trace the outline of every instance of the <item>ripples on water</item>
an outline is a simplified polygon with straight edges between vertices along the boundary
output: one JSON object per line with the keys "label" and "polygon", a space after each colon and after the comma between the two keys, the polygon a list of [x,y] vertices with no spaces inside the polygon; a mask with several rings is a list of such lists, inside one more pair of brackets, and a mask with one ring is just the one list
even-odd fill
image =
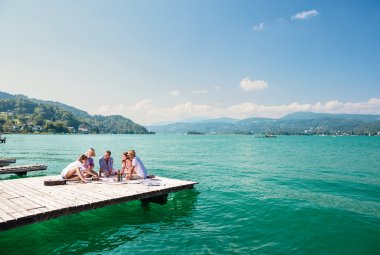
{"label": "ripples on water", "polygon": [[[380,137],[279,137],[275,139],[256,139],[251,136],[193,136],[157,135],[153,136],[109,135],[8,135],[6,144],[0,145],[0,156],[16,157],[18,164],[43,163],[48,165],[48,172],[28,173],[28,177],[49,174],[59,174],[60,170],[90,147],[96,148],[98,156],[107,149],[111,150],[116,163],[116,167],[120,167],[120,155],[124,151],[134,147],[152,174],[200,182],[196,189],[170,194],[168,203],[162,206],[153,204],[143,208],[137,201],[67,216],[0,233],[0,254],[127,254],[141,254],[151,253],[164,254],[380,254]],[[18,178],[4,174],[0,179]]]}

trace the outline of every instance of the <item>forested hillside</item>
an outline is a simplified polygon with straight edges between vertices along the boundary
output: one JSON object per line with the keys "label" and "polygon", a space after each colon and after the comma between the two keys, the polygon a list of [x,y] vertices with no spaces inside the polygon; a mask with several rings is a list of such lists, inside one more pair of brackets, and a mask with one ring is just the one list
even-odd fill
{"label": "forested hillside", "polygon": [[110,116],[100,116],[98,115],[92,116],[85,112],[70,106],[65,105],[57,102],[46,102],[34,99],[30,99],[24,96],[15,96],[1,92],[0,95],[0,132],[22,133],[39,132],[62,133],[104,133],[127,134],[145,134],[149,133],[146,128],[120,115]]}
{"label": "forested hillside", "polygon": [[334,114],[303,112],[299,112],[287,115],[279,119],[261,118],[249,118],[238,121],[234,123],[229,123],[221,121],[217,122],[213,121],[206,121],[191,123],[178,123],[163,125],[149,126],[148,129],[159,133],[186,133],[190,131],[194,131],[203,133],[220,134],[259,134],[268,133],[282,135],[370,135],[378,135],[380,132],[380,115],[342,114]]}

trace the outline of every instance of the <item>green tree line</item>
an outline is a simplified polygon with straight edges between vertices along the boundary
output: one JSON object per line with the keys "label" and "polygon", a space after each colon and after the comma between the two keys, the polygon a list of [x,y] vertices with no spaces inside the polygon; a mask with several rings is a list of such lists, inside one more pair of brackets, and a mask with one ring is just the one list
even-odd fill
{"label": "green tree line", "polygon": [[98,115],[94,116],[88,115],[88,117],[77,116],[71,112],[60,108],[56,105],[34,101],[23,97],[18,97],[14,98],[8,98],[0,99],[0,132],[12,132],[23,133],[38,132],[67,133],[76,132],[80,126],[87,128],[90,133],[106,133],[129,134],[145,134],[149,133],[147,129],[120,115],[112,116],[102,116]]}

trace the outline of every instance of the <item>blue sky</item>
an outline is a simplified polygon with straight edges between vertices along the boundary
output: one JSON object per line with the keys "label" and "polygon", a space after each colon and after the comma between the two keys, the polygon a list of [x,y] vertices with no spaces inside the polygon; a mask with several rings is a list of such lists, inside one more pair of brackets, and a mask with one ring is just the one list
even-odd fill
{"label": "blue sky", "polygon": [[296,111],[363,113],[380,114],[380,1],[370,1],[184,1],[4,1],[0,0],[0,91],[66,103],[94,114],[121,114],[139,123],[148,124],[197,117],[207,117],[214,118],[224,116],[239,118],[258,116],[277,117]]}

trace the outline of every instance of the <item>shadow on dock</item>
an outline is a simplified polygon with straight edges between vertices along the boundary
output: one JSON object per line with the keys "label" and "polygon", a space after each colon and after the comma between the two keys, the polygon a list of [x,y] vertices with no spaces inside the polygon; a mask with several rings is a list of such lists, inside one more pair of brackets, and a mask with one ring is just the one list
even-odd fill
{"label": "shadow on dock", "polygon": [[[0,245],[4,254],[28,254],[32,246],[36,254],[82,254],[88,252],[100,253],[103,251],[109,251],[138,238],[144,240],[143,236],[147,234],[152,234],[167,230],[175,229],[188,228],[192,226],[192,219],[191,215],[196,204],[199,192],[194,189],[170,193],[167,204],[163,205],[151,204],[142,206],[139,201],[130,202],[61,217],[51,220],[14,229],[0,233]],[[21,239],[23,244],[19,245]]]}

